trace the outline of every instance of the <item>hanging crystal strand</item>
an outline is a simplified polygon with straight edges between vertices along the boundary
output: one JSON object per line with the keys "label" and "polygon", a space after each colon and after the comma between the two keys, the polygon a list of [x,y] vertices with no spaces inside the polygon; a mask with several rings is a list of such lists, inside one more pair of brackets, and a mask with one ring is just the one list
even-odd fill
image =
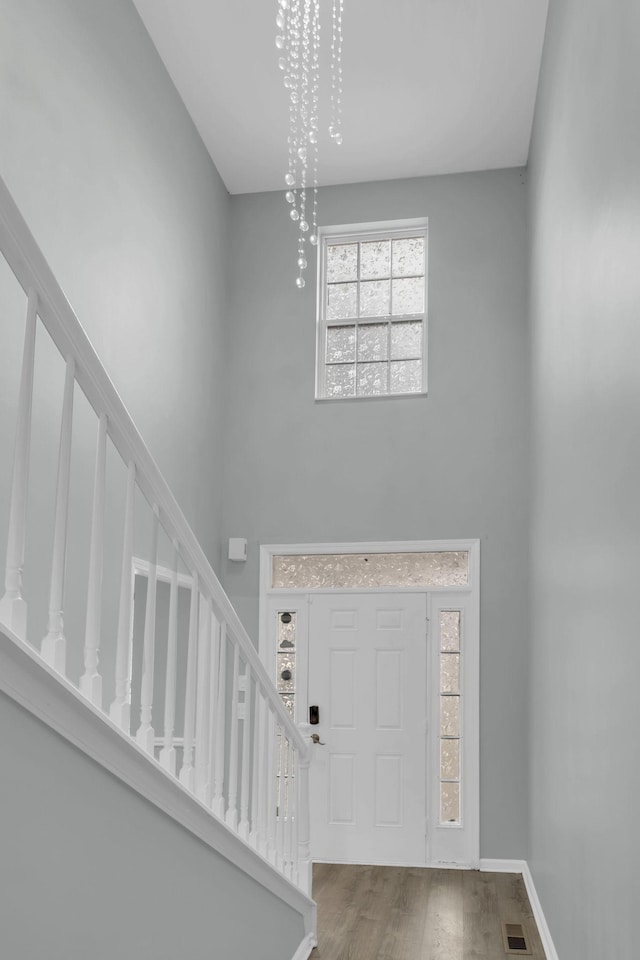
{"label": "hanging crystal strand", "polygon": [[342,143],[341,125],[342,105],[342,32],[343,0],[333,0],[332,9],[331,72],[331,102],[329,134],[338,146]]}
{"label": "hanging crystal strand", "polygon": [[[276,45],[284,54],[278,58],[278,67],[284,73],[283,82],[286,89],[290,89],[292,80],[291,73],[292,18],[291,13],[287,16],[290,6],[288,0],[278,4],[278,12],[276,18],[276,25],[280,32],[276,40]],[[292,188],[296,185],[295,172],[295,154],[293,132],[295,125],[295,106],[289,98],[289,124],[288,147],[288,171],[285,177],[285,183],[288,188]],[[286,194],[287,202],[295,203],[295,196],[289,189]],[[285,41],[281,47],[280,40]]]}
{"label": "hanging crystal strand", "polygon": [[301,290],[305,285],[305,280],[302,274],[307,265],[304,247],[305,233],[309,230],[309,226],[306,220],[306,164],[304,162],[301,173],[301,185],[299,193],[300,197],[300,215],[298,245],[298,258],[297,262],[299,274],[296,280],[296,286]]}
{"label": "hanging crystal strand", "polygon": [[318,183],[318,173],[319,93],[320,76],[319,61],[320,33],[320,7],[319,0],[313,0],[312,17],[312,77],[311,110],[309,140],[312,145],[312,173],[313,193],[311,223],[311,232],[308,240],[313,246],[317,245],[318,238],[317,227]]}
{"label": "hanging crystal strand", "polygon": [[297,220],[300,216],[297,210],[295,187],[297,183],[298,116],[299,105],[298,74],[297,66],[299,41],[298,12],[298,6],[299,0],[293,0],[286,23],[286,49],[284,85],[289,92],[289,135],[288,139],[289,153],[289,169],[284,179],[288,189],[285,195],[286,202],[294,205],[288,213],[292,220]]}
{"label": "hanging crystal strand", "polygon": [[[292,136],[294,156],[294,180],[296,187],[301,183],[304,152],[302,138],[302,109],[301,86],[301,54],[302,50],[301,37],[301,0],[293,0],[291,12],[290,94],[290,101],[293,109],[292,116]],[[300,198],[300,192],[298,188],[295,194],[295,207],[290,213],[291,219],[296,223],[300,218],[299,204]]]}
{"label": "hanging crystal strand", "polygon": [[307,264],[304,254],[304,247],[305,235],[309,230],[309,225],[306,218],[306,194],[309,146],[313,149],[310,139],[311,128],[310,121],[311,111],[310,90],[312,84],[311,15],[311,0],[304,0],[301,46],[300,74],[300,109],[298,157],[301,163],[300,201],[299,205],[300,209],[298,248],[298,266],[299,274],[296,280],[296,286],[301,290],[305,285],[305,280],[302,274]]}
{"label": "hanging crystal strand", "polygon": [[[277,64],[284,73],[284,85],[289,94],[288,168],[285,177],[286,190],[285,199],[291,206],[289,216],[294,223],[298,223],[298,274],[295,285],[300,289],[306,285],[303,273],[307,266],[305,240],[315,247],[318,242],[318,165],[320,61],[319,55],[320,37],[320,0],[278,0],[276,48],[282,52]],[[342,140],[342,25],[344,0],[332,0],[330,137],[340,146]],[[313,191],[311,197],[306,196],[309,185]]]}

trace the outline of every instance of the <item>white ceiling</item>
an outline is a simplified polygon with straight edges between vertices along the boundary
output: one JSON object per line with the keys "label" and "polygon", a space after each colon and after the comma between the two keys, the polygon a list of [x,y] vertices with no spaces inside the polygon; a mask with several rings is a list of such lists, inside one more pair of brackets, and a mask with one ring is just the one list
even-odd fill
{"label": "white ceiling", "polygon": [[[320,145],[320,183],[327,184],[390,179],[524,165],[527,160],[547,10],[548,0],[344,0],[344,144],[338,148],[325,133]],[[288,98],[277,66],[275,0],[133,0],[230,193],[240,193],[282,189],[287,162]],[[330,30],[331,0],[320,0],[325,54]],[[329,99],[326,70],[320,98]]]}

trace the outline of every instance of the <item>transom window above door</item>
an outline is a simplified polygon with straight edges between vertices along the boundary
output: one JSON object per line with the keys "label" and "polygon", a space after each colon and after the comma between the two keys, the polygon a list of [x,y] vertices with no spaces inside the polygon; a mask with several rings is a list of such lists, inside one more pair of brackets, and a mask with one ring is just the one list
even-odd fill
{"label": "transom window above door", "polygon": [[422,219],[402,222],[321,229],[316,394],[317,399],[344,399],[417,395],[426,393],[426,332],[427,220]]}
{"label": "transom window above door", "polygon": [[309,555],[272,555],[271,587],[282,589],[354,589],[412,587],[456,587],[469,585],[469,551],[448,551],[388,553],[313,554]]}

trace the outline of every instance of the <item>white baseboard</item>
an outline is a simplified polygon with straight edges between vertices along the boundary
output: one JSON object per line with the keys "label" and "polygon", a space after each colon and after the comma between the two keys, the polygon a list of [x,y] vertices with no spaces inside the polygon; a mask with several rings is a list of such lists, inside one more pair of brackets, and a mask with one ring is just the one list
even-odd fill
{"label": "white baseboard", "polygon": [[523,874],[527,862],[523,860],[491,859],[481,859],[479,869],[483,872],[512,873],[519,874]]}
{"label": "white baseboard", "polygon": [[317,944],[315,936],[309,933],[303,940],[296,951],[292,959],[293,960],[308,960],[309,957],[314,948]]}
{"label": "white baseboard", "polygon": [[480,864],[480,870],[484,872],[515,873],[522,875],[525,886],[544,951],[547,960],[559,960],[557,952],[539,899],[528,863],[524,860],[515,860],[481,859]]}
{"label": "white baseboard", "polygon": [[538,930],[546,956],[546,960],[559,960],[557,952],[539,899],[528,863],[525,862],[523,872],[523,878]]}

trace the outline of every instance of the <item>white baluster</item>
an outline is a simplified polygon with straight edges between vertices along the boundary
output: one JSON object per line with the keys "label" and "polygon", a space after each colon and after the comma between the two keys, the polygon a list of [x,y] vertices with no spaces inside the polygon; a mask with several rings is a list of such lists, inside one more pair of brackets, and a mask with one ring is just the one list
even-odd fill
{"label": "white baluster", "polygon": [[170,586],[169,614],[166,673],[165,678],[164,742],[159,755],[159,763],[174,776],[176,771],[176,753],[173,741],[175,724],[177,650],[178,598],[178,571],[179,555],[178,544],[174,539],[173,544],[173,557]]}
{"label": "white baluster", "polygon": [[256,678],[255,686],[254,713],[253,745],[251,790],[251,827],[249,839],[254,848],[258,849],[260,844],[260,792],[261,758],[262,754],[261,747],[261,701],[259,684]]}
{"label": "white baluster", "polygon": [[217,709],[214,787],[214,794],[212,804],[213,811],[220,819],[224,819],[225,813],[224,783],[226,731],[226,658],[227,648],[226,625],[223,621],[221,625]]}
{"label": "white baluster", "polygon": [[143,645],[143,667],[141,689],[140,723],[136,735],[136,740],[140,746],[153,756],[155,736],[152,724],[153,684],[154,670],[156,607],[157,581],[157,554],[159,523],[159,511],[158,506],[154,505],[153,509],[151,538],[145,614],[144,638]]}
{"label": "white baluster", "polygon": [[285,848],[285,872],[289,879],[293,879],[293,864],[295,857],[293,841],[294,805],[294,769],[295,757],[291,740],[287,741],[287,768],[286,791],[286,825]]}
{"label": "white baluster", "polygon": [[305,755],[299,755],[298,759],[297,818],[298,882],[304,893],[311,896],[311,859],[310,848],[309,767],[310,763],[308,751]]}
{"label": "white baluster", "polygon": [[199,587],[197,574],[193,572],[192,577],[192,583],[190,603],[189,633],[187,659],[185,698],[184,730],[183,749],[183,760],[179,776],[180,782],[193,793],[194,787],[193,747],[195,716],[197,647],[198,629],[198,607]]}
{"label": "white baluster", "polygon": [[237,797],[238,789],[238,711],[239,689],[239,646],[234,640],[234,651],[231,710],[231,723],[229,743],[229,785],[228,806],[226,814],[226,822],[232,829],[237,830],[238,822]]}
{"label": "white baluster", "polygon": [[292,751],[292,789],[290,809],[292,822],[291,829],[291,879],[293,883],[297,884],[299,875],[298,866],[298,789],[297,764],[297,753]]}
{"label": "white baluster", "polygon": [[279,725],[277,729],[278,733],[276,742],[277,752],[276,762],[277,766],[276,772],[277,778],[276,821],[276,863],[279,870],[284,871],[285,862],[284,855],[284,829],[286,810],[285,790],[286,786],[286,759],[284,730]]}
{"label": "white baluster", "polygon": [[106,464],[107,416],[102,414],[99,421],[94,487],[90,550],[84,657],[85,673],[81,676],[79,685],[81,693],[95,705],[102,708],[102,678],[98,670],[98,664],[100,644],[104,529],[105,476]]}
{"label": "white baluster", "polygon": [[36,291],[29,290],[15,441],[5,574],[5,592],[0,603],[0,619],[21,639],[26,641],[27,604],[22,596],[22,573],[24,564],[29,473],[36,324],[38,301]]}
{"label": "white baluster", "polygon": [[238,831],[242,839],[249,839],[249,810],[251,757],[250,756],[251,745],[250,741],[251,729],[251,668],[246,662],[244,673],[244,695],[242,757],[241,786],[240,819]]}
{"label": "white baluster", "polygon": [[209,755],[210,662],[212,616],[211,601],[201,596],[200,601],[200,621],[197,666],[196,726],[195,741],[195,771],[196,793],[199,799],[205,800],[206,790],[209,777],[208,767]]}
{"label": "white baluster", "polygon": [[262,717],[261,732],[261,762],[259,790],[260,794],[260,825],[259,836],[260,844],[259,849],[263,856],[268,857],[269,815],[269,800],[271,783],[269,759],[269,746],[270,738],[269,721],[270,713],[267,698],[263,694],[261,708]]}
{"label": "white baluster", "polygon": [[61,674],[65,675],[66,653],[66,639],[64,635],[64,622],[63,615],[69,496],[73,403],[75,382],[75,362],[73,358],[68,358],[66,368],[60,435],[57,479],[52,564],[49,601],[48,631],[42,642],[41,655],[46,662]]}
{"label": "white baluster", "polygon": [[212,805],[215,771],[216,732],[217,714],[218,680],[220,642],[220,624],[216,617],[212,614],[212,626],[209,687],[210,700],[209,719],[209,751],[208,774],[204,800],[208,807]]}
{"label": "white baluster", "polygon": [[130,461],[128,468],[124,523],[117,641],[115,675],[115,697],[110,708],[110,718],[129,735],[131,730],[130,706],[131,698],[131,680],[130,671],[131,667],[132,589],[133,528],[136,470],[134,463]]}
{"label": "white baluster", "polygon": [[266,785],[267,803],[267,833],[266,856],[274,865],[276,861],[276,810],[277,790],[276,767],[276,731],[275,718],[269,703],[268,707],[267,724],[267,747],[266,752],[268,761]]}

